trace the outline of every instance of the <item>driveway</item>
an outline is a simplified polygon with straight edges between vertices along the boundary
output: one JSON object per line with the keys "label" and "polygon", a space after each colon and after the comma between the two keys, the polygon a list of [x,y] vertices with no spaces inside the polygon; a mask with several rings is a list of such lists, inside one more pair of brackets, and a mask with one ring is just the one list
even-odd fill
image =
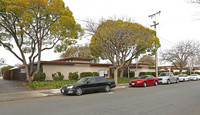
{"label": "driveway", "polygon": [[1,76],[0,78],[0,93],[10,93],[14,92],[27,91],[28,90],[25,86],[24,87],[20,81],[15,81],[3,80]]}

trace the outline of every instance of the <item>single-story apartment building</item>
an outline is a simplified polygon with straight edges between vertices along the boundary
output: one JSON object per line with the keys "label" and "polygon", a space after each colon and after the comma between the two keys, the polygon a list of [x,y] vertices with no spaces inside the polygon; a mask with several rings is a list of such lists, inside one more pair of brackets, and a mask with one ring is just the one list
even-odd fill
{"label": "single-story apartment building", "polygon": [[[111,77],[113,74],[112,64],[106,64],[94,63],[94,59],[92,58],[88,58],[70,57],[72,58],[67,58],[49,61],[41,61],[41,65],[40,72],[44,72],[46,75],[46,80],[53,80],[52,75],[54,73],[61,72],[64,76],[64,80],[68,80],[69,79],[68,77],[70,72],[78,72],[78,73],[80,77],[80,73],[85,72],[98,72],[99,74],[99,76]],[[125,69],[126,73],[129,72],[133,72],[135,73],[135,77],[138,77],[141,71],[142,72],[155,72],[155,67],[148,65],[150,64],[142,63],[134,63],[136,64],[131,64]],[[4,73],[4,79],[13,80],[19,80],[21,81],[26,80],[25,72],[26,72],[22,65],[21,67],[12,69]],[[158,69],[159,71],[168,72],[166,71],[177,72],[178,70],[179,69],[173,66],[159,66]],[[193,67],[193,71],[198,72],[200,71],[200,68],[198,67],[194,68]],[[185,67],[183,71],[184,72],[188,71],[189,68]]]}
{"label": "single-story apartment building", "polygon": [[[78,72],[78,73],[80,77],[80,73],[85,72],[98,72],[99,74],[99,76],[103,76],[110,77],[112,74],[112,64],[106,64],[94,63],[94,59],[92,58],[88,58],[70,57],[72,58],[67,58],[55,60],[49,61],[41,61],[41,67],[40,71],[45,73],[46,75],[46,79],[44,80],[53,80],[52,75],[53,73],[60,72],[64,75],[64,80],[68,80],[69,79],[68,77],[70,72]],[[135,72],[135,77],[139,76],[139,73],[142,72],[154,72],[155,70],[155,68],[154,67],[150,67],[149,64],[143,63],[139,63],[137,64],[131,64],[129,67],[129,71],[131,72]],[[4,78],[9,78],[10,80],[14,77],[16,81],[17,80],[19,76],[21,78],[20,74],[21,75],[23,75],[23,79],[24,81],[25,70],[22,65],[21,67],[14,69],[10,70],[5,74]],[[12,72],[17,70],[19,74],[16,77],[14,73]]]}

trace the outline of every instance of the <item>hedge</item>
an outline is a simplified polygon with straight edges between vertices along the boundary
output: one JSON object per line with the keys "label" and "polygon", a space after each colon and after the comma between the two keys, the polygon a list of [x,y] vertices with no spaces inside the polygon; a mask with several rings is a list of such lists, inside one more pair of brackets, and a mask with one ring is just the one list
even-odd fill
{"label": "hedge", "polygon": [[78,72],[70,72],[69,75],[68,79],[69,78],[71,80],[77,80],[79,76],[78,77]]}
{"label": "hedge", "polygon": [[[155,76],[155,72],[141,72],[140,71],[139,76],[146,75],[151,75]],[[158,75],[161,73],[163,72],[158,72]]]}
{"label": "hedge", "polygon": [[39,82],[37,81],[31,82],[27,82],[26,84],[29,88],[33,89],[37,89],[41,87],[52,87],[59,88],[67,84],[72,84],[77,82],[77,80],[67,80],[65,81],[43,81]]}
{"label": "hedge", "polygon": [[93,76],[93,73],[91,72],[82,72],[80,75],[81,78],[86,77]]}
{"label": "hedge", "polygon": [[99,73],[97,72],[93,72],[93,76],[99,76]]}
{"label": "hedge", "polygon": [[130,72],[129,75],[130,79],[131,78],[135,77],[135,72]]}
{"label": "hedge", "polygon": [[37,72],[39,73],[35,74],[34,75],[33,81],[45,81],[46,75],[44,72]]}
{"label": "hedge", "polygon": [[52,77],[54,81],[62,81],[64,79],[64,75],[60,72],[59,72],[52,74]]}

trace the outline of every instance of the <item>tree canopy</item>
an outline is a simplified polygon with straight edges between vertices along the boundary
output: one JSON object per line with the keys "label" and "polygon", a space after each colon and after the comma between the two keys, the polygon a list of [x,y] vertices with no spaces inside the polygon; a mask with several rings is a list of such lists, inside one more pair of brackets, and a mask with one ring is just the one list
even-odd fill
{"label": "tree canopy", "polygon": [[[1,45],[8,50],[20,60],[24,65],[26,69],[26,75],[30,82],[31,80],[31,76],[39,71],[41,55],[42,51],[51,49],[55,47],[55,51],[60,52],[67,49],[66,48],[70,45],[75,43],[79,36],[83,34],[83,30],[82,30],[80,25],[76,23],[75,18],[74,20],[73,14],[70,10],[69,7],[65,7],[65,3],[61,0],[0,0],[0,45]],[[37,58],[37,68],[35,72],[32,67]],[[20,53],[18,53],[13,49],[18,49]],[[30,54],[26,58],[26,54]],[[14,41],[15,45],[12,44]]]}
{"label": "tree canopy", "polygon": [[140,58],[139,62],[144,63],[146,63],[150,65],[150,66],[154,66],[155,64],[155,60],[152,56],[146,55],[145,55],[141,58]]}
{"label": "tree canopy", "polygon": [[189,40],[187,41],[183,41],[179,42],[174,46],[172,48],[168,49],[165,50],[160,52],[161,56],[161,60],[167,62],[171,62],[175,67],[179,68],[179,71],[182,72],[183,68],[189,63],[190,65],[191,61],[190,59],[191,59],[199,54],[200,50],[199,52],[200,45],[199,43],[194,41]]}
{"label": "tree canopy", "polygon": [[150,29],[145,27],[140,24],[121,20],[108,20],[101,22],[97,28],[97,29],[92,28],[92,26],[87,26],[90,27],[89,30],[93,31],[94,35],[92,37],[91,42],[89,47],[92,55],[101,57],[103,59],[109,59],[113,65],[114,71],[115,82],[117,83],[118,69],[122,67],[126,64],[131,62],[134,58],[140,56],[138,55],[143,54],[148,51],[155,52],[156,48],[159,48],[154,46],[159,46],[159,40],[155,35],[155,31],[151,30]]}
{"label": "tree canopy", "polygon": [[63,53],[62,53],[61,57],[63,58],[70,57],[74,57],[89,58],[94,58],[96,63],[98,60],[99,62],[99,58],[97,57],[92,56],[90,52],[89,47],[90,46],[87,45],[83,46],[73,46],[69,48]]}

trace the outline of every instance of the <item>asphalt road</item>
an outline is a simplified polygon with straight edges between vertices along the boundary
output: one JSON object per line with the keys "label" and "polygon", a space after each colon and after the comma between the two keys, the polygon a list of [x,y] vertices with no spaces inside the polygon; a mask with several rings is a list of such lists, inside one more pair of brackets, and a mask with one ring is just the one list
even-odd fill
{"label": "asphalt road", "polygon": [[27,100],[13,101],[0,103],[0,115],[200,115],[200,81],[192,81],[176,84],[166,85],[152,86],[145,88],[140,88],[138,87],[134,88],[118,89],[112,90],[111,94],[103,92],[99,93],[88,94],[80,96],[65,96],[61,95],[57,96],[42,98],[33,99]]}

